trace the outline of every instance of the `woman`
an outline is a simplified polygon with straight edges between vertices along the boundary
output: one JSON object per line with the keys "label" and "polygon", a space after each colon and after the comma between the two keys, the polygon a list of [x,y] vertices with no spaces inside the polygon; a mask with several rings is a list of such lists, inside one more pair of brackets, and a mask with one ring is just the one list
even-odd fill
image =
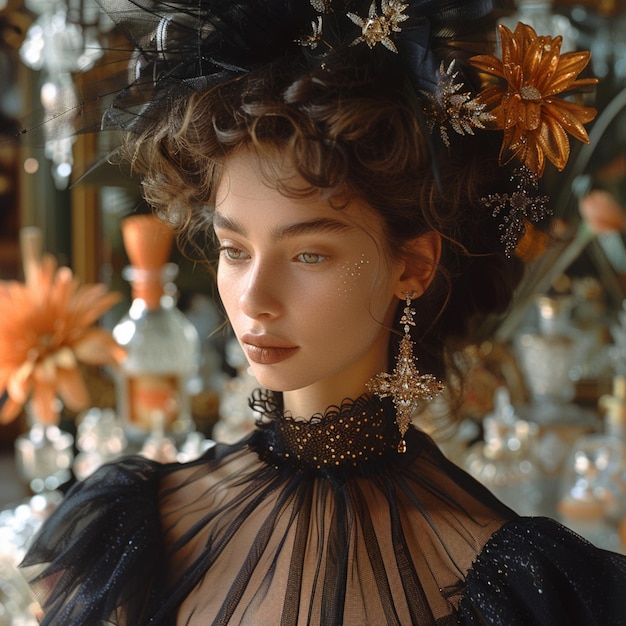
{"label": "woman", "polygon": [[[218,289],[229,319],[263,390],[251,402],[262,416],[256,431],[235,445],[217,445],[195,462],[165,466],[140,458],[122,460],[75,487],[42,530],[23,565],[42,601],[45,624],[239,624],[268,625],[617,624],[626,623],[626,558],[597,549],[552,520],[521,518],[445,458],[427,436],[408,422],[453,376],[451,354],[476,335],[488,315],[504,313],[521,272],[514,241],[530,219],[542,217],[542,198],[531,194],[547,157],[562,167],[566,149],[553,117],[545,124],[557,137],[547,142],[530,128],[513,128],[502,151],[483,127],[502,123],[502,110],[492,106],[496,86],[482,98],[470,96],[471,65],[461,82],[456,64],[435,62],[438,38],[463,27],[478,40],[485,3],[332,3],[315,0],[309,3],[249,3],[201,2],[197,13],[185,3],[138,5],[137,14],[111,13],[141,46],[134,58],[136,82],[116,100],[106,119],[131,131],[123,153],[143,177],[144,195],[157,211],[184,227],[191,238],[212,228],[219,244]],[[562,124],[581,137],[588,109],[563,104]],[[514,196],[501,163],[508,149],[528,167],[517,174]],[[540,66],[552,43],[523,30],[517,38],[533,49]],[[580,86],[571,70],[587,60],[565,56],[569,73],[560,85]],[[492,57],[480,56],[472,61],[478,69],[499,69]],[[538,97],[528,86],[518,106],[532,108]],[[512,211],[525,203],[530,209],[525,219]]]}

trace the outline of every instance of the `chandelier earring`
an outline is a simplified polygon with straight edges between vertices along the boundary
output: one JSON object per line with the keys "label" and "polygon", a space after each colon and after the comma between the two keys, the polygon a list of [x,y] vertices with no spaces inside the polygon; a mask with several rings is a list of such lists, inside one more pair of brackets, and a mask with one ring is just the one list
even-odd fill
{"label": "chandelier earring", "polygon": [[407,449],[405,436],[411,422],[412,416],[421,401],[430,400],[444,389],[443,383],[430,374],[420,374],[416,364],[417,360],[413,350],[414,344],[410,334],[410,328],[416,325],[414,320],[415,310],[411,306],[411,300],[417,296],[415,291],[403,292],[406,302],[400,322],[404,333],[401,340],[394,370],[390,373],[384,372],[378,374],[365,384],[368,391],[382,398],[391,397],[396,411],[396,421],[400,434],[400,441],[398,445],[398,453],[405,453]]}

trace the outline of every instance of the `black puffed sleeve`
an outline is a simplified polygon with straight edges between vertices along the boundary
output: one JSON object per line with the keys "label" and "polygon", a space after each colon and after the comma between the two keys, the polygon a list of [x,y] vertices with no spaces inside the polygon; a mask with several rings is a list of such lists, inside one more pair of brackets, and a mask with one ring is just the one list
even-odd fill
{"label": "black puffed sleeve", "polygon": [[520,518],[506,524],[492,536],[473,565],[466,579],[465,595],[460,605],[460,623],[464,625],[487,624],[494,626],[610,626],[626,625],[626,557],[599,549],[555,521],[547,518]]}
{"label": "black puffed sleeve", "polygon": [[85,481],[75,485],[43,526],[21,565],[44,612],[43,625],[66,626],[135,626],[148,622],[162,597],[165,567],[158,508],[159,464],[138,457],[126,459],[103,467]]}

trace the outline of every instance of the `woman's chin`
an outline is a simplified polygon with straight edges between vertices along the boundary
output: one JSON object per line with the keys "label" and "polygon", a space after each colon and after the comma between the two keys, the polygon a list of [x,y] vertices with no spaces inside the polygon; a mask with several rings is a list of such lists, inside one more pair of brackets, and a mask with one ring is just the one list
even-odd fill
{"label": "woman's chin", "polygon": [[275,372],[272,373],[267,371],[268,367],[255,367],[255,365],[251,364],[248,369],[248,373],[254,377],[260,386],[274,392],[283,392],[296,391],[306,386],[295,381],[286,379],[285,376],[279,375]]}

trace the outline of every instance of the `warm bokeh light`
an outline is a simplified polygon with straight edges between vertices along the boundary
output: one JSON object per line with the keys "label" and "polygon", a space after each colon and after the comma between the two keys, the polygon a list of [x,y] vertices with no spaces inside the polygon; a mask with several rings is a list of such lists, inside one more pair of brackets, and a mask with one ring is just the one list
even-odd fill
{"label": "warm bokeh light", "polygon": [[39,169],[39,163],[37,159],[30,157],[25,160],[23,165],[24,171],[28,174],[35,174]]}

